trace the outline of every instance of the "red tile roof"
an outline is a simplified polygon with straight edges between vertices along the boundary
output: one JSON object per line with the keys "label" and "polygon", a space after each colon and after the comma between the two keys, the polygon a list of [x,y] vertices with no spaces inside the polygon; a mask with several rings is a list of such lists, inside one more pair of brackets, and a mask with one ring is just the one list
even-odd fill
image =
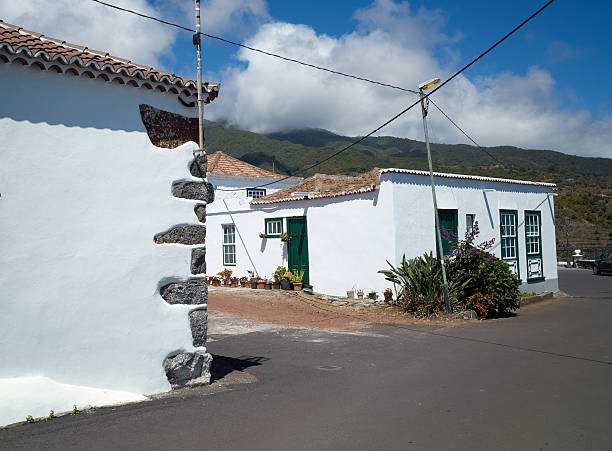
{"label": "red tile roof", "polygon": [[[207,156],[207,172],[210,173],[220,175],[227,175],[249,177],[280,178],[285,176],[281,174],[275,174],[245,162],[226,154],[221,151],[218,151]],[[301,177],[289,177],[292,179],[301,179]]]}
{"label": "red tile roof", "polygon": [[376,190],[379,183],[379,179],[380,169],[376,168],[368,172],[355,176],[317,174],[291,186],[280,190],[272,194],[251,201],[252,205],[282,202],[298,201],[307,199],[311,199],[335,197],[370,192]]}
{"label": "red tile roof", "polygon": [[[196,82],[191,79],[175,76],[177,75],[134,63],[128,60],[116,57],[104,52],[90,49],[58,39],[50,38],[35,32],[26,30],[20,27],[0,21],[0,61],[7,62],[17,61],[27,64],[35,64],[45,69],[57,68],[61,72],[65,72],[66,67],[90,70],[75,71],[80,75],[94,76],[91,70],[99,71],[122,76],[130,80],[130,84],[139,87],[151,88],[151,82],[169,86],[169,89],[160,88],[176,93],[185,89],[190,95],[196,92]],[[218,96],[219,83],[203,83],[203,91],[209,93],[209,102]],[[29,61],[19,56],[25,56],[35,61]],[[111,77],[103,76],[107,81]]]}
{"label": "red tile roof", "polygon": [[[251,201],[252,205],[297,201],[313,199],[336,197],[375,191],[380,184],[380,176],[385,173],[395,173],[416,175],[429,177],[429,172],[416,170],[392,168],[382,169],[375,168],[369,172],[355,176],[317,174],[291,186],[266,196]],[[434,172],[435,177],[503,183],[540,186],[554,188],[556,184],[541,182],[536,182],[469,175],[442,173]]]}

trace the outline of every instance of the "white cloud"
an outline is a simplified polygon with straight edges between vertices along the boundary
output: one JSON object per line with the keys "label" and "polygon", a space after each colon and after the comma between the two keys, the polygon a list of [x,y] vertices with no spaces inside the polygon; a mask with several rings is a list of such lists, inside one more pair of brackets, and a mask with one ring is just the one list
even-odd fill
{"label": "white cloud", "polygon": [[[39,33],[80,45],[84,45],[93,49],[106,51],[116,56],[128,59],[140,64],[149,65],[160,68],[160,56],[170,51],[171,47],[175,40],[176,31],[164,25],[155,23],[136,16],[100,5],[90,1],[58,0],[51,2],[43,0],[19,0],[0,2],[0,17],[5,21]],[[116,0],[112,2],[122,7],[132,9],[151,15],[160,15],[160,11],[143,0]]]}
{"label": "white cloud", "polygon": [[[223,93],[206,113],[214,118],[228,118],[240,126],[260,133],[291,128],[318,127],[349,135],[363,135],[403,109],[416,99],[415,95],[333,75],[243,50],[237,54],[244,66],[228,68],[222,77]],[[354,13],[358,23],[355,31],[336,38],[317,33],[309,26],[275,22],[264,23],[248,41],[250,45],[311,63],[410,88],[434,76],[449,77],[455,68],[445,67],[435,55],[457,54],[452,44],[460,37],[450,37],[443,33],[445,18],[442,13],[422,8],[414,13],[407,3],[395,3],[390,0],[377,0],[371,6]],[[533,66],[526,74],[503,73],[472,80],[468,75],[458,77],[432,98],[482,146],[513,145],[528,148],[547,148],[574,154],[612,157],[612,117],[607,115],[595,121],[588,110],[570,110],[562,108],[550,71]],[[423,140],[420,110],[415,108],[378,133]],[[432,107],[430,115],[434,141],[454,143],[468,140]]]}

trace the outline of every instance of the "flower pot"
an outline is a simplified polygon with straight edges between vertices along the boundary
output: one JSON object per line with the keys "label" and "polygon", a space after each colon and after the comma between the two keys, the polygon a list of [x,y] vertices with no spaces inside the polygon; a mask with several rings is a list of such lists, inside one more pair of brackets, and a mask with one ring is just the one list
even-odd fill
{"label": "flower pot", "polygon": [[213,281],[212,284],[215,287],[219,287],[221,285],[220,281]]}
{"label": "flower pot", "polygon": [[274,282],[273,284],[273,288],[276,290],[280,289],[281,285],[281,283],[279,282]]}
{"label": "flower pot", "polygon": [[303,283],[293,283],[293,290],[296,291],[301,291],[303,287]]}
{"label": "flower pot", "polygon": [[349,290],[348,292],[347,290],[347,298],[350,299],[354,299],[355,295],[355,292],[353,290]]}
{"label": "flower pot", "polygon": [[391,302],[392,298],[392,293],[388,293],[390,294],[384,294],[384,298],[385,302]]}
{"label": "flower pot", "polygon": [[284,290],[291,290],[292,288],[290,280],[284,279],[280,281],[280,288]]}
{"label": "flower pot", "polygon": [[363,295],[364,297],[363,293],[358,293],[357,295],[358,299],[363,299]]}
{"label": "flower pot", "polygon": [[257,289],[265,289],[265,281],[257,281]]}
{"label": "flower pot", "polygon": [[253,289],[257,289],[257,282],[255,281],[251,281],[250,284],[250,288]]}
{"label": "flower pot", "polygon": [[272,283],[266,283],[265,285],[265,289],[267,290],[271,290],[272,288]]}
{"label": "flower pot", "polygon": [[376,300],[377,298],[377,294],[369,294],[368,296],[370,300]]}

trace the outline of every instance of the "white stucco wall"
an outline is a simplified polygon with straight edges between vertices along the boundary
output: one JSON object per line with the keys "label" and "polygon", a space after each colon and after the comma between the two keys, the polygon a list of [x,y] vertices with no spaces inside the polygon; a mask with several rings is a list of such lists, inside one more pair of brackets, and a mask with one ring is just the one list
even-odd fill
{"label": "white stucco wall", "polygon": [[174,180],[190,179],[188,167],[194,145],[189,143],[176,150],[158,149],[150,143],[139,114],[138,105],[143,103],[192,117],[196,111],[180,106],[177,96],[14,65],[0,64],[0,213],[0,347],[4,361],[0,367],[0,386],[3,378],[42,376],[64,384],[148,394],[170,389],[162,364],[171,351],[193,348],[187,313],[193,306],[169,305],[159,296],[158,285],[166,278],[187,279],[189,275],[191,249],[185,245],[154,245],[152,237],[176,224],[197,223],[192,202],[171,197],[171,185]]}
{"label": "white stucco wall", "polygon": [[224,199],[231,199],[246,198],[247,192],[247,188],[253,188],[265,185],[260,189],[265,189],[267,195],[272,194],[279,190],[299,182],[302,179],[294,179],[292,178],[283,180],[274,178],[256,177],[230,176],[211,173],[207,174],[207,180],[212,184],[215,189],[215,199],[221,200]]}
{"label": "white stucco wall", "polygon": [[[522,290],[535,292],[548,291],[558,291],[557,275],[554,218],[554,207],[551,187],[435,177],[436,192],[439,209],[458,209],[458,236],[462,238],[466,230],[466,214],[474,214],[480,230],[477,243],[495,238],[495,243],[490,252],[501,258],[499,220],[500,210],[518,210],[518,230],[519,266]],[[385,173],[381,178],[393,183],[396,243],[396,262],[400,261],[404,252],[408,259],[436,249],[435,240],[434,218],[429,177],[420,175],[396,173]],[[540,211],[542,222],[542,250],[544,281],[533,283],[527,283],[524,217],[524,211]]]}
{"label": "white stucco wall", "polygon": [[[383,173],[379,190],[373,193],[332,198],[250,206],[248,198],[222,199],[208,207],[207,251],[209,274],[214,274],[224,269],[222,251],[222,225],[235,223],[236,227],[237,265],[228,267],[241,277],[254,268],[260,276],[269,278],[278,265],[287,265],[286,245],[276,238],[260,239],[258,234],[264,231],[265,218],[307,216],[310,280],[316,292],[343,296],[347,290],[354,286],[367,292],[372,289],[380,293],[389,285],[377,271],[387,268],[386,260],[398,265],[404,253],[408,259],[435,250],[434,221],[429,178],[421,175]],[[481,231],[477,243],[495,238],[495,244],[491,251],[500,258],[499,209],[518,210],[519,267],[522,281],[521,290],[535,292],[557,290],[557,280],[553,204],[550,187],[442,178],[436,178],[438,205],[440,209],[458,209],[458,231],[461,238],[466,230],[466,214],[474,214]],[[544,280],[527,284],[524,230],[524,210],[536,210],[541,212]]]}
{"label": "white stucco wall", "polygon": [[304,215],[307,219],[310,282],[317,292],[340,296],[353,287],[361,288],[366,292],[373,289],[380,293],[389,285],[377,271],[386,267],[386,259],[392,258],[394,246],[393,226],[391,213],[392,198],[389,184],[374,192],[337,198],[319,199],[265,205],[249,206],[249,199],[228,199],[213,203],[207,210],[207,262],[209,274],[214,274],[223,269],[222,243],[222,225],[234,223],[236,227],[237,265],[227,267],[240,277],[254,268],[260,276],[270,278],[278,265],[287,266],[287,246],[278,238],[260,238],[258,234],[264,231],[265,218],[284,218]]}

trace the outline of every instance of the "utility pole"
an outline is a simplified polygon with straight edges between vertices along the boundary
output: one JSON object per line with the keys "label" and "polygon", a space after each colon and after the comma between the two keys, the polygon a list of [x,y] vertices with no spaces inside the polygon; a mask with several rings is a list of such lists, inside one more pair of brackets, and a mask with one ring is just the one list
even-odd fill
{"label": "utility pole", "polygon": [[[200,0],[195,0],[196,24],[196,32],[193,36],[193,43],[196,47],[197,55],[197,92],[199,135],[199,149],[193,153],[196,160],[196,166],[200,174],[201,178],[206,179],[207,164],[206,163],[206,155],[204,145],[203,104],[204,100],[202,97],[202,59],[200,26]],[[201,166],[203,166],[203,175],[202,172]]]}
{"label": "utility pole", "polygon": [[435,219],[435,226],[438,249],[438,255],[440,262],[442,273],[444,297],[446,312],[448,313],[452,313],[452,308],[450,302],[446,273],[444,263],[442,241],[441,237],[439,215],[438,211],[434,179],[432,165],[432,161],[428,134],[427,121],[426,119],[428,111],[425,101],[424,89],[428,89],[438,83],[440,81],[439,77],[419,85],[419,89],[424,129],[430,176],[433,204]]}

